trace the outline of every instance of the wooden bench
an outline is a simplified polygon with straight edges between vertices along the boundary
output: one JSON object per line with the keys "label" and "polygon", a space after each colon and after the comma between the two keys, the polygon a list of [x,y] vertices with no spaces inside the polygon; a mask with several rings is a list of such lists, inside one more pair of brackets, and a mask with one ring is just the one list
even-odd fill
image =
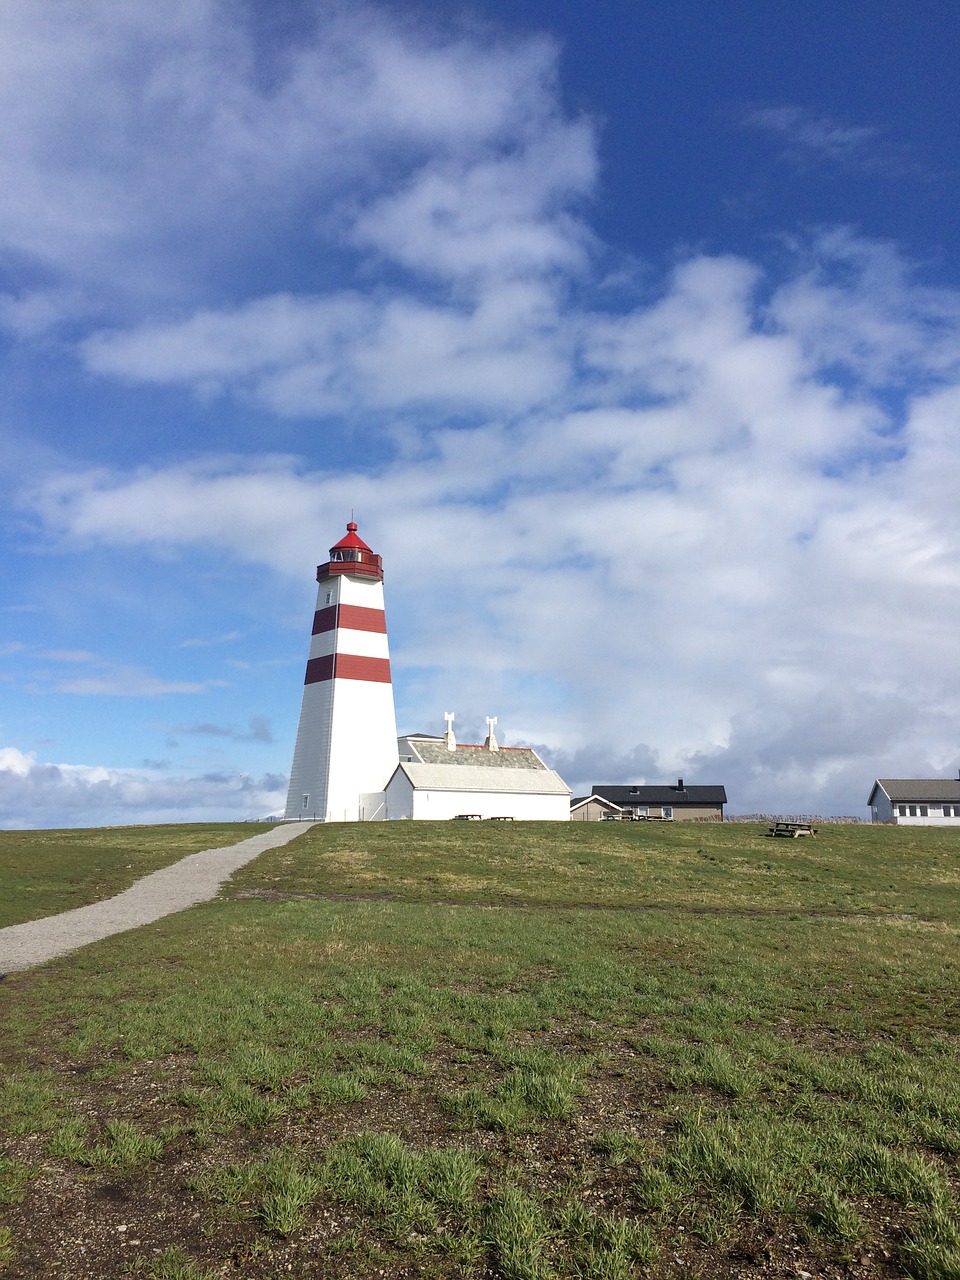
{"label": "wooden bench", "polygon": [[767,836],[774,837],[796,838],[807,836],[815,836],[818,830],[809,823],[803,822],[778,821],[768,829]]}

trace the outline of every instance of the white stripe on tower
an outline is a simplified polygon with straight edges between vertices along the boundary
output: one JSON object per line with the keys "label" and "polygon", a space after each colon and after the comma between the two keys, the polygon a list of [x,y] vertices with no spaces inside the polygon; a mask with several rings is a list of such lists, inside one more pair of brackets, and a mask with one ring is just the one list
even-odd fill
{"label": "white stripe on tower", "polygon": [[396,728],[383,597],[381,561],[357,535],[355,523],[348,524],[346,537],[331,549],[329,562],[317,568],[318,594],[285,815],[287,819],[306,817],[334,821],[386,815],[365,797],[382,792],[398,761]]}

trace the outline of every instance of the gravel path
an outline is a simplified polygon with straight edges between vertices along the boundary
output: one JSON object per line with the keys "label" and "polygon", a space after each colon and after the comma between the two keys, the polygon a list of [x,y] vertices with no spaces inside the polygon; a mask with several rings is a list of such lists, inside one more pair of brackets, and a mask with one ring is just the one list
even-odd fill
{"label": "gravel path", "polygon": [[234,845],[198,852],[138,880],[130,888],[110,899],[37,920],[0,929],[0,976],[32,967],[106,937],[150,923],[162,917],[215,897],[222,883],[234,872],[264,851],[287,843],[310,827],[313,823],[287,823]]}

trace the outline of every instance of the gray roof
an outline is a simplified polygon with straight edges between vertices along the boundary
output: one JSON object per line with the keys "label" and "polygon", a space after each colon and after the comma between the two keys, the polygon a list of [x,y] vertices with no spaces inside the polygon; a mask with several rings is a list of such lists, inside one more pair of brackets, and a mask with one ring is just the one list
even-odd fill
{"label": "gray roof", "polygon": [[496,752],[482,746],[458,744],[453,752],[448,749],[443,739],[426,740],[418,738],[414,740],[407,739],[410,749],[418,755],[421,763],[473,769],[477,768],[507,770],[528,770],[547,771],[547,767],[532,749],[502,747]]}
{"label": "gray roof", "polygon": [[[485,762],[466,769],[460,764],[447,761],[443,763],[401,762],[398,768],[418,790],[562,795],[570,796],[570,789],[556,773],[539,763],[539,767],[501,767]],[[499,753],[483,752],[488,756],[495,756]]]}
{"label": "gray roof", "polygon": [[882,788],[892,802],[960,802],[960,779],[877,779],[867,803],[871,804],[877,787]]}

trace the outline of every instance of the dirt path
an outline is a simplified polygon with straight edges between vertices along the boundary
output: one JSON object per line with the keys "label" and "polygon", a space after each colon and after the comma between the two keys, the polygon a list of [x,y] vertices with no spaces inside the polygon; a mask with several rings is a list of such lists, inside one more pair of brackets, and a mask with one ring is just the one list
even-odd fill
{"label": "dirt path", "polygon": [[135,928],[214,897],[227,877],[264,851],[287,843],[310,827],[312,823],[285,823],[232,846],[193,853],[171,865],[142,878],[122,893],[100,902],[36,920],[0,929],[0,976],[32,967],[111,935]]}

